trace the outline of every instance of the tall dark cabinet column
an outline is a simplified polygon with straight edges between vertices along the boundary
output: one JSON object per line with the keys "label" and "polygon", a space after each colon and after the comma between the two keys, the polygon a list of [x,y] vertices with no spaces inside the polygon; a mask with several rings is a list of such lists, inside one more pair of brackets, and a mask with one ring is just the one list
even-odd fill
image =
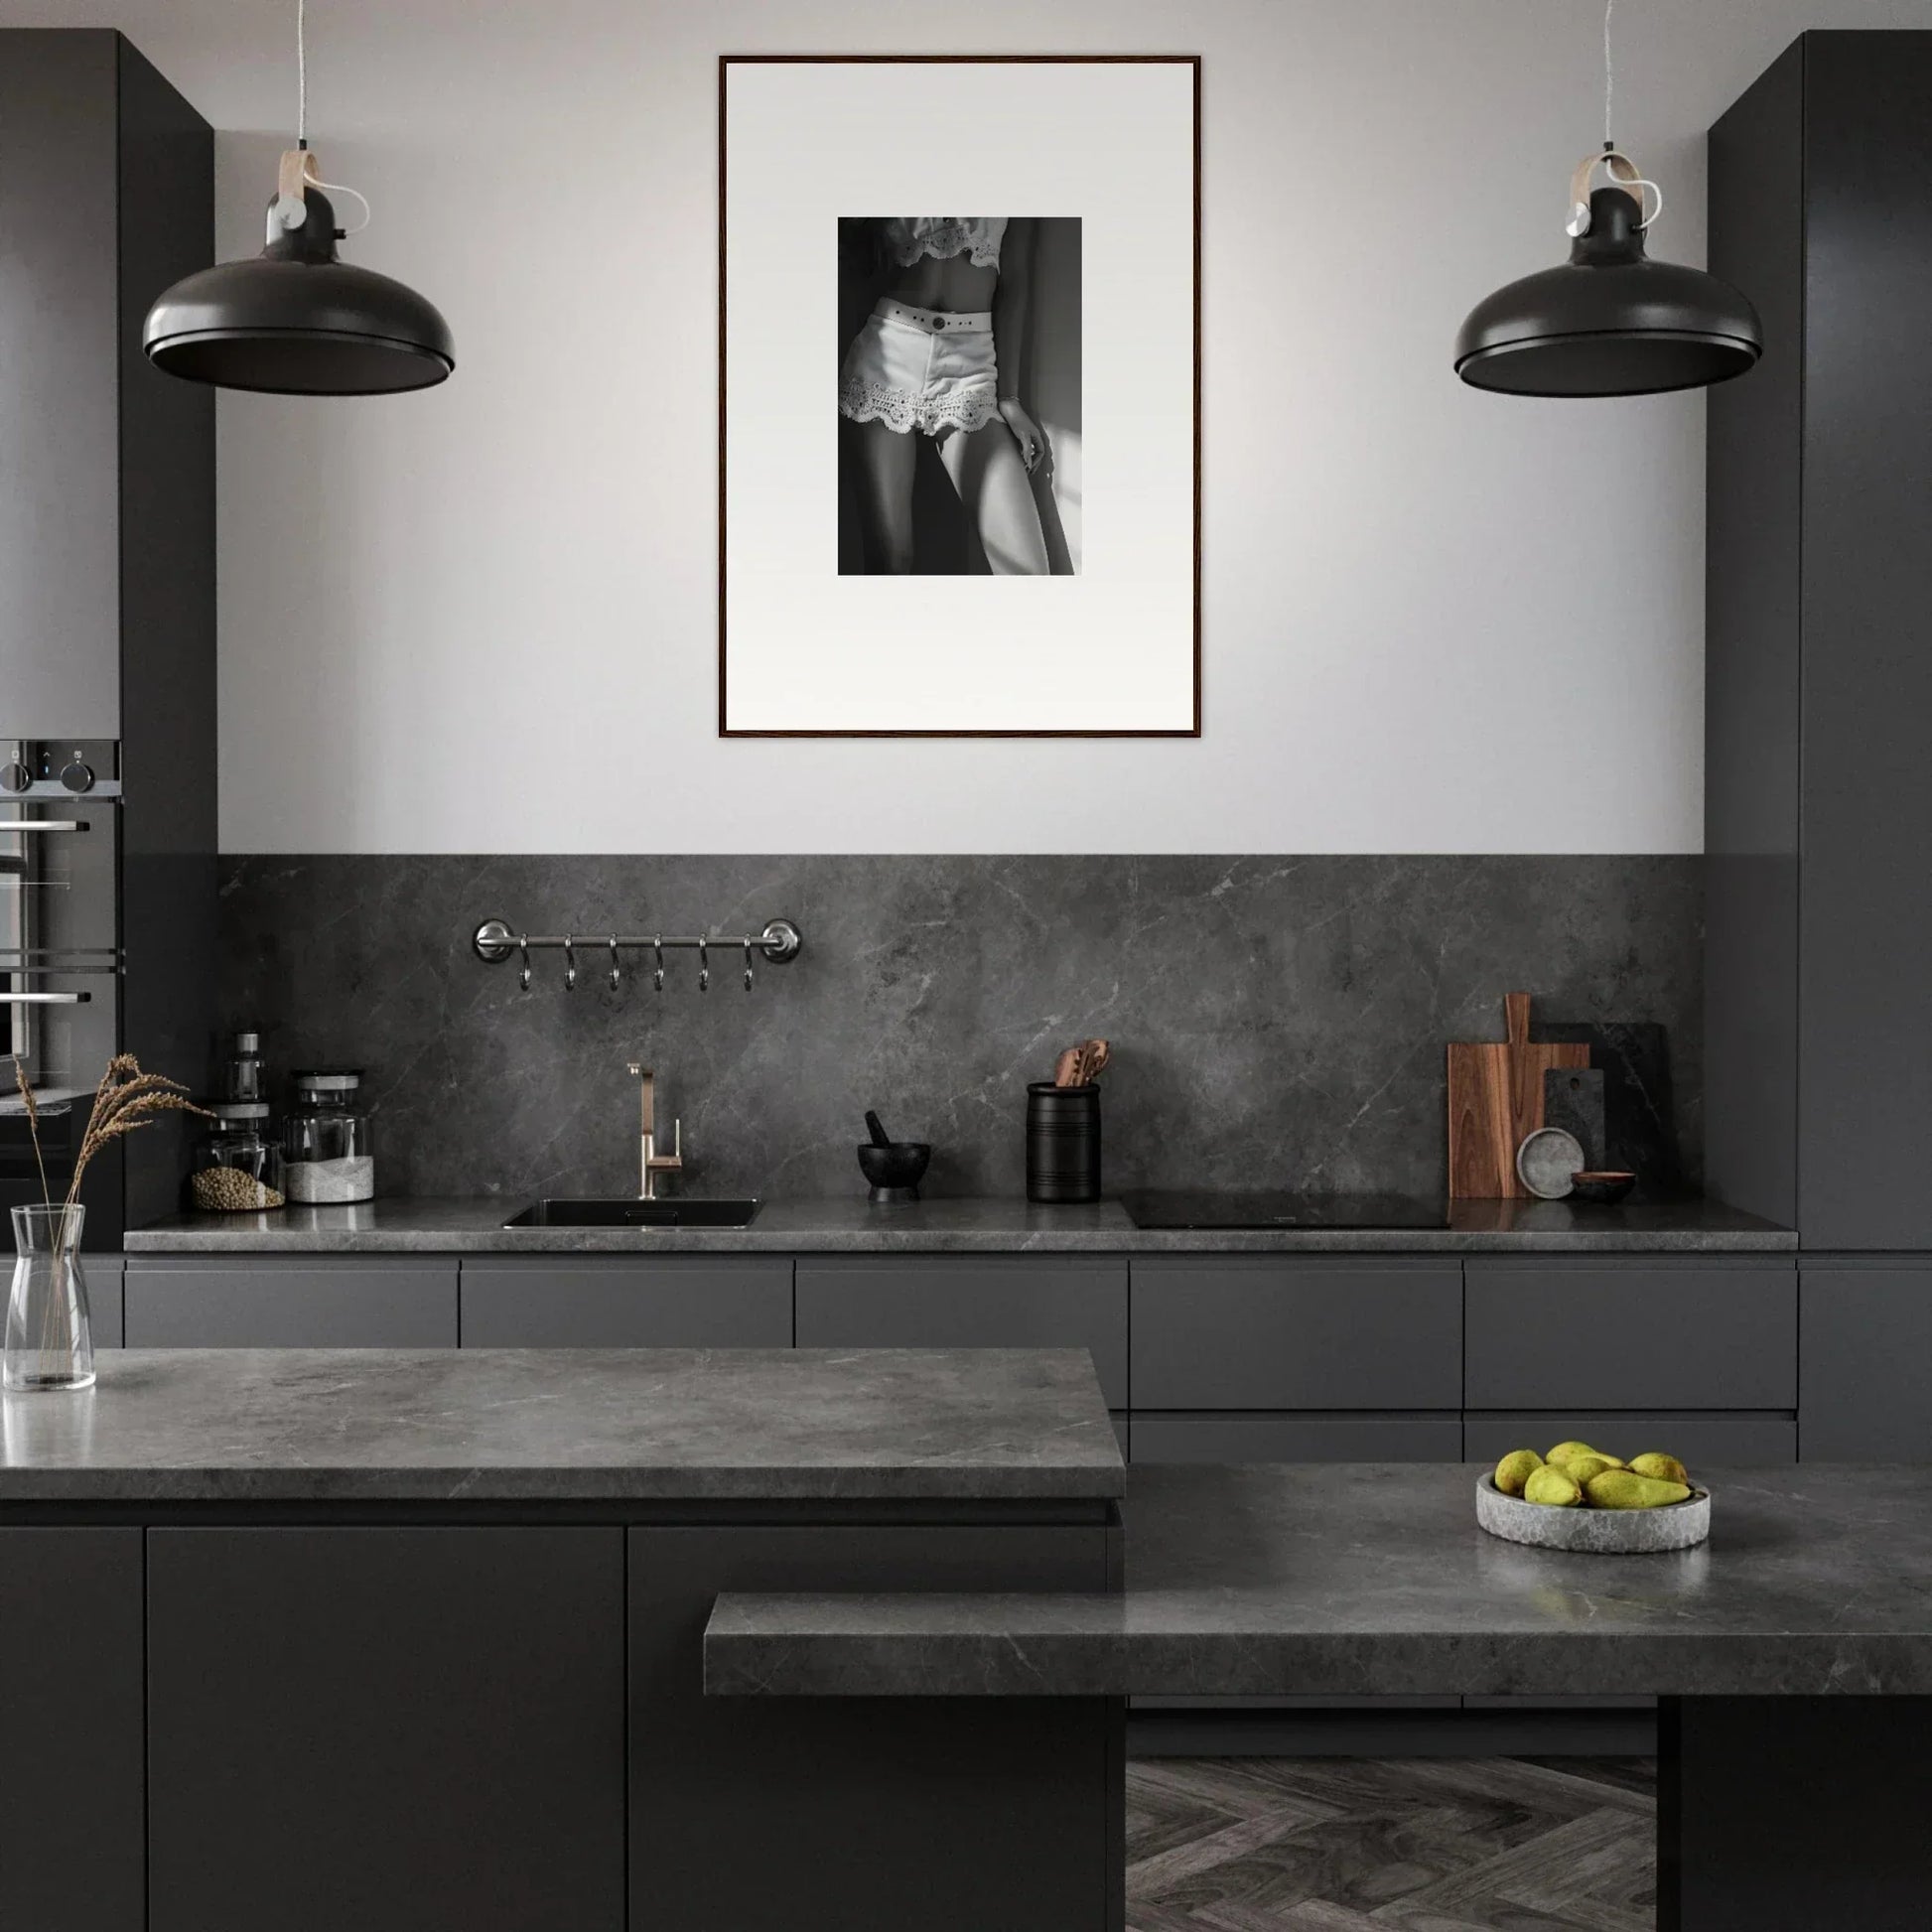
{"label": "tall dark cabinet column", "polygon": [[1801,37],[1711,131],[1710,265],[1750,293],[1764,317],[1766,349],[1756,372],[1710,395],[1707,728],[1707,1171],[1713,1193],[1800,1230],[1798,1451],[1804,1459],[1932,1459],[1932,263],[1923,193],[1932,173],[1932,32],[1812,32]]}
{"label": "tall dark cabinet column", "polygon": [[1807,1250],[1932,1253],[1932,233],[1923,205],[1932,170],[1932,32],[1812,32],[1801,37],[1711,131],[1710,265],[1752,295],[1765,320],[1766,350],[1757,371],[1710,395],[1707,746],[1709,888],[1707,1166],[1714,1193],[1798,1228]]}
{"label": "tall dark cabinet column", "polygon": [[[143,317],[158,292],[212,259],[213,135],[206,121],[121,34],[111,30],[0,29],[0,764],[32,741],[56,750],[56,769],[80,747],[105,785],[59,814],[89,819],[88,873],[33,888],[38,923],[27,958],[0,952],[0,991],[85,988],[88,1005],[65,1059],[73,1084],[90,1083],[110,1050],[134,1051],[149,1066],[200,1084],[207,1062],[213,1012],[216,894],[214,403],[212,392],[154,371],[141,349]],[[177,1115],[101,1157],[87,1176],[88,1247],[117,1248],[123,1228],[178,1208],[187,1123]],[[112,934],[124,968],[111,1003],[99,980],[54,979],[70,949],[103,944],[112,893]],[[0,1136],[0,1201],[29,1198],[39,1186],[16,1126]],[[23,795],[0,791],[0,816],[12,823]],[[20,837],[0,838],[0,855],[18,855]],[[26,892],[16,873],[0,890]]]}

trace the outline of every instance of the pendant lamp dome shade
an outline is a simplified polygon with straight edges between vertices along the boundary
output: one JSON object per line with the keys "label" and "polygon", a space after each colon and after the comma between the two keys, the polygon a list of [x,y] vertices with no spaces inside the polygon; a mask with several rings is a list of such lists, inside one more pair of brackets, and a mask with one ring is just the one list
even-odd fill
{"label": "pendant lamp dome shade", "polygon": [[1569,262],[1509,284],[1479,303],[1462,325],[1455,346],[1455,370],[1464,382],[1491,391],[1551,397],[1623,396],[1709,385],[1744,373],[1757,362],[1762,345],[1760,322],[1748,298],[1720,278],[1692,268],[1651,260],[1646,254],[1638,202],[1621,187],[1602,187],[1590,194],[1586,231],[1575,236]]}
{"label": "pendant lamp dome shade", "polygon": [[[227,388],[290,394],[350,395],[408,391],[441,383],[454,369],[453,340],[446,320],[430,302],[396,279],[339,260],[334,208],[314,181],[312,158],[300,150],[294,199],[280,193],[271,207],[269,240],[255,259],[223,263],[188,276],[158,297],[145,321],[144,347],[151,362],[172,375]],[[284,226],[282,208],[300,212],[299,226]]]}

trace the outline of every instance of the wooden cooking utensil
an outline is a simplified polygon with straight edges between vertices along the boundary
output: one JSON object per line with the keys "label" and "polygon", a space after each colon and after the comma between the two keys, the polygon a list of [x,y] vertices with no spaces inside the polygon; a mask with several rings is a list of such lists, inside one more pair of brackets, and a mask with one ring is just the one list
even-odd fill
{"label": "wooden cooking utensil", "polygon": [[1449,1198],[1530,1198],[1515,1172],[1515,1155],[1525,1137],[1544,1125],[1544,1073],[1550,1069],[1588,1067],[1590,1050],[1584,1042],[1531,1042],[1529,1036],[1531,996],[1524,992],[1505,995],[1506,1040],[1450,1043],[1448,1047]]}

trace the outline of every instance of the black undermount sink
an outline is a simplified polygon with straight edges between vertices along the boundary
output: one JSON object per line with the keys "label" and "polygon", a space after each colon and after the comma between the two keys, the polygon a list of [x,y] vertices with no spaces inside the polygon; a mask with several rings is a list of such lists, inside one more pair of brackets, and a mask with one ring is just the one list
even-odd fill
{"label": "black undermount sink", "polygon": [[504,1228],[633,1227],[740,1228],[749,1225],[760,1208],[758,1199],[619,1198],[544,1198],[533,1203],[503,1223]]}

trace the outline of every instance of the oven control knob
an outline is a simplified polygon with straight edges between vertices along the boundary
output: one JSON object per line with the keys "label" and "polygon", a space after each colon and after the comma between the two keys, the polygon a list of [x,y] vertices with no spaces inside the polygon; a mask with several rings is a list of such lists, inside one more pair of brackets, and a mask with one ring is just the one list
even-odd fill
{"label": "oven control knob", "polygon": [[90,791],[95,783],[95,775],[90,765],[78,759],[65,765],[61,773],[61,781],[65,788],[70,792],[80,794]]}
{"label": "oven control knob", "polygon": [[10,792],[21,792],[29,789],[33,781],[32,772],[17,759],[0,766],[0,788]]}

